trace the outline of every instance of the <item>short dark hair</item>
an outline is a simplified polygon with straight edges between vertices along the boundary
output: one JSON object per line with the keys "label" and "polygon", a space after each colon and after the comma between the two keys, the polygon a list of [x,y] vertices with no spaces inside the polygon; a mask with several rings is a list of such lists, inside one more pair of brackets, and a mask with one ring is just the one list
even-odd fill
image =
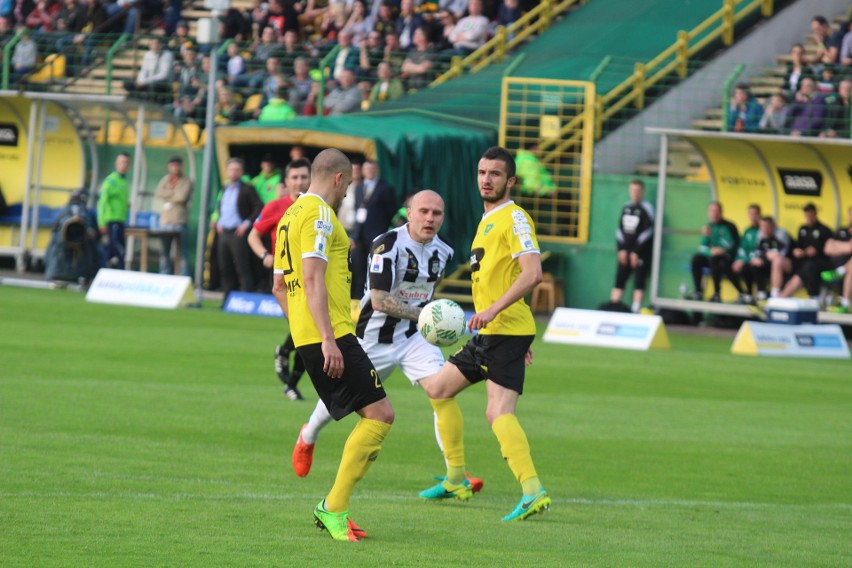
{"label": "short dark hair", "polygon": [[244,159],[237,157],[232,157],[227,160],[226,166],[227,165],[229,165],[233,163],[239,164],[243,169],[245,165]]}
{"label": "short dark hair", "polygon": [[812,21],[824,26],[829,24],[828,20],[823,16],[821,15],[817,15],[812,18]]}
{"label": "short dark hair", "polygon": [[643,181],[637,178],[630,181],[629,185],[636,185],[640,186],[643,190],[645,189],[645,185]]}
{"label": "short dark hair", "polygon": [[119,153],[117,157],[124,157],[129,158],[131,157],[129,153],[125,151],[123,151]]}
{"label": "short dark hair", "polygon": [[273,163],[271,164],[275,165],[276,161],[272,155],[273,154],[267,153],[263,155],[261,159],[261,163],[266,162]]}
{"label": "short dark hair", "polygon": [[182,158],[180,156],[174,155],[169,158],[168,162],[169,164],[173,163],[177,163],[182,164],[183,162]]}
{"label": "short dark hair", "polygon": [[507,178],[513,178],[516,174],[516,168],[515,161],[511,153],[503,147],[498,146],[494,146],[487,149],[483,154],[481,159],[503,161],[505,164]]}
{"label": "short dark hair", "polygon": [[808,212],[812,212],[816,214],[817,210],[816,206],[812,203],[807,203],[803,208],[803,212],[807,213]]}
{"label": "short dark hair", "polygon": [[741,90],[750,93],[751,89],[750,85],[749,84],[744,82],[741,82],[736,84],[735,89],[737,90]]}
{"label": "short dark hair", "polygon": [[760,205],[755,203],[753,203],[748,206],[748,210],[755,209],[759,212],[763,211],[762,210]]}
{"label": "short dark hair", "polygon": [[311,162],[306,157],[291,161],[286,167],[285,170],[285,176],[289,174],[292,169],[307,168],[310,173],[311,166]]}
{"label": "short dark hair", "polygon": [[770,216],[763,216],[760,218],[760,222],[761,221],[772,223],[774,224],[775,222],[774,217]]}

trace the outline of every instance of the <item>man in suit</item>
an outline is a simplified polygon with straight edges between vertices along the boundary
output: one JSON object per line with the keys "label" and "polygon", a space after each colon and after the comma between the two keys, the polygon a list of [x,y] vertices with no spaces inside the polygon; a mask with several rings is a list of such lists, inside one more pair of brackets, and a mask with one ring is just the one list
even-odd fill
{"label": "man in suit", "polygon": [[366,282],[367,262],[368,253],[373,239],[387,231],[394,215],[399,208],[395,188],[380,178],[379,168],[375,161],[369,160],[362,165],[363,182],[355,185],[355,222],[351,235],[352,247],[351,251],[352,267],[352,299],[360,299],[363,295]]}
{"label": "man in suit", "polygon": [[211,228],[217,231],[218,241],[217,252],[221,274],[222,288],[226,298],[229,293],[236,289],[247,292],[255,290],[255,281],[250,260],[250,251],[247,239],[253,220],[260,214],[263,204],[254,187],[241,179],[244,172],[244,161],[238,158],[230,158],[226,167],[227,181],[223,189],[218,206],[218,219],[211,221]]}

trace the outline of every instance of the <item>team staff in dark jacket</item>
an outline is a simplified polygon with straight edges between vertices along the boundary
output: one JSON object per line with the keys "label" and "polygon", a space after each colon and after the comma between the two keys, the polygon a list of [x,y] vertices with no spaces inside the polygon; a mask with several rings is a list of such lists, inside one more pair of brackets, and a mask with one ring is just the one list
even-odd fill
{"label": "team staff in dark jacket", "polygon": [[255,281],[250,260],[250,251],[247,239],[253,220],[260,214],[263,204],[254,186],[241,180],[244,172],[243,160],[236,158],[230,158],[227,163],[226,169],[227,181],[223,189],[217,210],[219,218],[211,222],[211,227],[217,231],[218,239],[217,253],[221,275],[222,288],[225,295],[234,290],[255,291]]}
{"label": "team staff in dark jacket", "polygon": [[715,201],[708,205],[708,218],[710,222],[702,230],[702,239],[697,253],[693,256],[691,264],[695,291],[688,298],[695,300],[702,300],[704,289],[702,283],[703,269],[709,266],[714,287],[714,293],[709,301],[720,302],[721,279],[723,275],[729,279],[740,294],[744,294],[739,278],[732,270],[732,263],[736,256],[739,246],[739,234],[735,225],[722,217],[722,204]]}
{"label": "team staff in dark jacket", "polygon": [[[791,257],[784,267],[784,272],[792,272],[792,276],[780,292],[780,297],[789,297],[796,293],[800,288],[804,287],[810,297],[815,298],[819,296],[821,281],[820,272],[831,269],[831,264],[824,251],[826,242],[833,237],[832,231],[818,220],[816,207],[813,203],[809,203],[803,207],[805,222],[799,229],[796,241],[791,250]],[[776,297],[782,276],[774,274],[772,295]]]}

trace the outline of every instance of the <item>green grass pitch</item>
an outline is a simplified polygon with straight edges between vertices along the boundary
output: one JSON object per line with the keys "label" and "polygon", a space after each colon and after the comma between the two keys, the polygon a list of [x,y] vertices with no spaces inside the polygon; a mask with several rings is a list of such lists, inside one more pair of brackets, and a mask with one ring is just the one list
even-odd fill
{"label": "green grass pitch", "polygon": [[521,495],[484,418],[485,395],[481,384],[461,395],[469,468],[486,481],[484,491],[468,503],[419,501],[417,495],[444,467],[434,441],[431,411],[424,395],[397,373],[385,382],[398,417],[377,462],[357,489],[352,502],[352,516],[371,536],[360,544],[336,543],[313,526],[311,510],[331,484],[352,417],[323,431],[309,478],[296,478],[289,464],[293,441],[317,398],[306,377],[302,385],[309,402],[287,401],[273,372],[273,348],[285,335],[284,321],[222,314],[210,304],[199,310],[162,311],[89,304],[78,293],[3,288],[0,296],[0,566],[200,566],[422,566],[835,567],[852,565],[852,375],[849,361],[776,360],[730,356],[730,339],[672,335],[672,351],[646,353],[534,344],[535,358],[519,408],[539,474],[554,500],[552,511],[522,523],[501,523]]}

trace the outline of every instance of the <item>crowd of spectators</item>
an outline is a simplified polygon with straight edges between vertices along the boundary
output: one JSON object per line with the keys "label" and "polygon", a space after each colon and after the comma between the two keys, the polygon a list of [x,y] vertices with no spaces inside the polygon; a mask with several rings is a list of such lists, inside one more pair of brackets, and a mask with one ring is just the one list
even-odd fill
{"label": "crowd of spectators", "polygon": [[783,76],[783,86],[764,101],[757,100],[747,83],[740,83],[735,88],[727,115],[727,130],[738,132],[763,133],[830,138],[850,138],[850,95],[852,91],[852,16],[835,30],[824,16],[815,16],[810,22],[815,48],[809,53],[801,43],[792,45]]}
{"label": "crowd of spectators", "polygon": [[[0,0],[0,43],[21,27],[29,32],[15,47],[13,78],[20,79],[35,68],[48,53],[64,53],[75,59],[73,65],[89,66],[100,33],[130,33],[159,24],[166,32],[161,40],[150,39],[135,78],[125,81],[125,89],[133,96],[161,103],[179,118],[202,123],[205,115],[208,73],[212,59],[218,69],[216,121],[236,121],[316,114],[340,114],[360,110],[401,96],[408,91],[423,88],[449,67],[451,57],[468,55],[492,37],[498,25],[509,25],[532,5],[523,5],[517,0],[440,0],[436,3],[414,0],[330,0],[325,7],[316,6],[314,0],[256,0],[249,9],[229,8],[219,15],[220,40],[230,42],[225,53],[214,53],[193,39],[188,22],[180,20],[180,2],[168,0],[114,0]],[[321,61],[335,48],[339,48],[328,69],[319,69]],[[270,103],[279,108],[276,113],[261,112]]]}

